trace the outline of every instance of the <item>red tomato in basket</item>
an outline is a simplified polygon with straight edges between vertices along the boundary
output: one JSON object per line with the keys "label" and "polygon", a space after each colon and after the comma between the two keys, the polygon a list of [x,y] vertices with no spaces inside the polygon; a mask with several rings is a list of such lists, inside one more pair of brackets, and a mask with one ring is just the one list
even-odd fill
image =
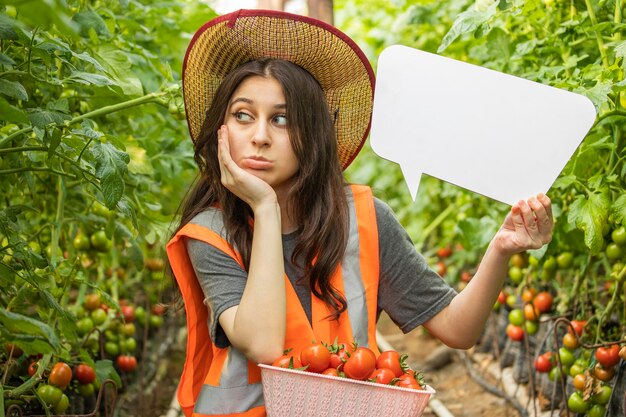
{"label": "red tomato in basket", "polygon": [[272,364],[272,366],[289,369],[302,368],[302,365],[299,359],[295,356],[286,353],[280,357],[275,360]]}
{"label": "red tomato in basket", "polygon": [[387,368],[381,368],[374,370],[368,379],[373,382],[384,384],[390,384],[395,377],[396,377],[393,371]]}
{"label": "red tomato in basket", "polygon": [[417,380],[415,376],[415,371],[408,369],[399,377],[397,382],[395,385],[399,387],[416,389],[421,390],[422,388],[420,384]]}
{"label": "red tomato in basket", "polygon": [[350,357],[344,365],[343,370],[346,375],[350,378],[360,380],[364,380],[368,378],[376,368],[376,358],[374,353],[369,348],[363,347],[358,347],[355,351],[351,353]]}
{"label": "red tomato in basket", "polygon": [[337,369],[332,367],[323,371],[322,374],[327,375],[338,377],[339,377],[339,374]]}
{"label": "red tomato in basket", "polygon": [[395,351],[392,350],[381,353],[377,360],[376,365],[376,369],[385,368],[389,369],[393,372],[395,377],[399,377],[404,373],[403,368],[406,368],[406,366],[402,367],[405,361],[407,356],[405,355],[401,355]]}
{"label": "red tomato in basket", "polygon": [[320,343],[316,343],[304,348],[300,353],[300,361],[303,367],[307,367],[307,371],[312,372],[320,373],[328,368],[330,364],[330,353],[327,347]]}
{"label": "red tomato in basket", "polygon": [[340,371],[343,369],[344,364],[348,359],[350,357],[350,353],[346,350],[345,345],[339,345],[342,346],[336,353],[331,353],[330,358],[330,363],[329,367],[334,368]]}

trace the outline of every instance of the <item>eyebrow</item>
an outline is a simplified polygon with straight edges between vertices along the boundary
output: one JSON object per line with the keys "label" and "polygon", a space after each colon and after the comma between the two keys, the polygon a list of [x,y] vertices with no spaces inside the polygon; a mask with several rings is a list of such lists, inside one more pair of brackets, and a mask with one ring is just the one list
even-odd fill
{"label": "eyebrow", "polygon": [[[244,97],[238,97],[231,101],[229,107],[239,102],[243,102],[252,105],[254,104],[254,101],[248,98]],[[274,108],[279,109],[286,109],[286,104],[278,104],[274,106]]]}

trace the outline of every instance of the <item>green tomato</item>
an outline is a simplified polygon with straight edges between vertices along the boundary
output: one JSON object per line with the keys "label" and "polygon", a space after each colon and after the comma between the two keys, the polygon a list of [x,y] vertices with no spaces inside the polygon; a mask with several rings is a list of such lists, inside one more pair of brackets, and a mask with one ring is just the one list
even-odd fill
{"label": "green tomato", "polygon": [[95,388],[93,383],[88,383],[90,384],[78,384],[78,393],[83,397],[89,397],[93,396],[95,392]]}
{"label": "green tomato", "polygon": [[626,229],[623,225],[613,231],[611,235],[613,242],[621,246],[625,246],[626,244]]}
{"label": "green tomato", "polygon": [[623,256],[623,251],[621,247],[615,243],[611,243],[609,244],[608,244],[605,251],[607,258],[611,261],[615,261],[619,259]]}
{"label": "green tomato", "polygon": [[566,269],[571,267],[573,263],[573,254],[570,252],[563,252],[557,256],[556,261],[560,269]]}
{"label": "green tomato", "polygon": [[612,393],[612,389],[610,386],[606,385],[602,385],[600,388],[600,392],[591,396],[591,401],[596,404],[602,405],[606,405],[609,403]]}
{"label": "green tomato", "polygon": [[567,403],[570,410],[576,413],[584,413],[588,411],[590,407],[590,402],[583,400],[582,394],[578,391],[574,391],[570,396]]}
{"label": "green tomato", "polygon": [[84,336],[92,330],[94,326],[94,324],[91,318],[89,317],[85,317],[79,320],[76,322],[78,334],[81,336]]}
{"label": "green tomato", "polygon": [[539,325],[537,321],[533,320],[526,320],[524,323],[524,327],[527,333],[530,335],[536,334],[539,328]]}
{"label": "green tomato", "polygon": [[52,407],[56,406],[59,402],[63,394],[62,390],[58,387],[46,384],[41,384],[37,389],[37,394],[47,406]]}
{"label": "green tomato", "polygon": [[77,234],[73,240],[73,244],[74,248],[80,251],[85,251],[89,250],[91,246],[90,239],[89,237],[83,234],[79,233],[80,234]]}
{"label": "green tomato", "polygon": [[[561,377],[561,372],[558,366],[554,366],[550,371],[548,375],[549,379],[552,381],[560,381]],[[563,372],[565,376],[569,373],[569,369],[567,367],[563,366]]]}
{"label": "green tomato", "polygon": [[576,375],[584,373],[584,372],[586,368],[585,366],[581,366],[580,364],[575,363],[570,367],[569,374],[571,377],[575,377]]}
{"label": "green tomato", "polygon": [[137,322],[143,325],[147,324],[146,323],[146,312],[144,308],[140,306],[135,308],[135,318]]}
{"label": "green tomato", "polygon": [[107,317],[107,314],[105,310],[101,308],[97,308],[91,312],[91,318],[93,322],[96,326],[98,326],[102,324],[106,321]]}
{"label": "green tomato", "polygon": [[514,309],[509,312],[508,319],[510,323],[517,326],[521,326],[523,325],[525,320],[523,311],[520,309]]}
{"label": "green tomato", "polygon": [[535,257],[531,255],[530,257],[529,255],[528,261],[529,265],[533,267],[537,267],[539,264],[539,262],[538,258]]}
{"label": "green tomato", "polygon": [[133,354],[137,346],[137,342],[134,338],[130,337],[120,343],[120,349],[122,353],[128,353]]}
{"label": "green tomato", "polygon": [[90,242],[94,249],[100,252],[105,252],[111,249],[112,244],[110,240],[108,239],[104,230],[100,230],[92,234],[90,238]]}
{"label": "green tomato", "polygon": [[556,270],[557,266],[557,264],[556,260],[553,256],[549,256],[544,262],[543,266],[544,270],[548,272],[552,272]]}
{"label": "green tomato", "polygon": [[568,367],[574,364],[576,358],[573,352],[568,349],[562,346],[559,350],[559,357],[563,365]]}
{"label": "green tomato", "polygon": [[511,308],[515,307],[515,306],[517,302],[517,298],[515,295],[511,294],[506,297],[506,304]]}
{"label": "green tomato", "polygon": [[67,395],[66,394],[62,394],[60,399],[54,407],[54,410],[55,414],[60,415],[65,413],[65,412],[69,407],[69,399]]}
{"label": "green tomato", "polygon": [[509,270],[509,276],[512,282],[516,283],[517,284],[521,283],[521,282],[523,278],[523,273],[522,269],[516,266],[512,266]]}
{"label": "green tomato", "polygon": [[107,208],[107,207],[96,201],[92,206],[91,210],[93,214],[95,214],[101,217],[107,218],[107,219],[111,217],[114,213],[115,212],[111,210]]}
{"label": "green tomato", "polygon": [[120,352],[120,350],[118,344],[114,342],[110,341],[109,341],[105,343],[105,352],[110,356],[117,356]]}
{"label": "green tomato", "polygon": [[593,404],[589,410],[586,415],[588,417],[604,417],[606,412],[606,407],[603,405],[597,404]]}
{"label": "green tomato", "polygon": [[150,316],[149,321],[149,327],[154,328],[158,328],[162,326],[164,321],[163,317],[158,315],[154,315],[154,314]]}

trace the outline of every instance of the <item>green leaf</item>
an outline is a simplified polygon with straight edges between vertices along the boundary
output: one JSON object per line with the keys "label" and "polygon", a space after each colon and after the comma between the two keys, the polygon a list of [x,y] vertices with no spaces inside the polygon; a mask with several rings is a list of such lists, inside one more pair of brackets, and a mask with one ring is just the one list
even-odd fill
{"label": "green leaf", "polygon": [[48,146],[48,158],[53,157],[56,149],[57,149],[61,142],[62,136],[62,130],[55,127],[51,131],[46,131],[46,137],[50,139]]}
{"label": "green leaf", "polygon": [[28,114],[28,117],[33,125],[40,128],[43,128],[48,125],[53,124],[63,124],[65,120],[69,120],[72,118],[69,116],[58,112],[41,110],[36,110]]}
{"label": "green leaf", "polygon": [[107,77],[103,75],[91,73],[82,72],[78,71],[74,71],[66,80],[74,81],[83,84],[100,86],[117,85],[114,81]]}
{"label": "green leaf", "polygon": [[626,224],[626,194],[623,194],[617,198],[613,203],[611,207],[611,213],[614,217],[617,224]]}
{"label": "green leaf", "polygon": [[626,41],[622,41],[615,46],[615,54],[616,58],[625,58],[626,56]]}
{"label": "green leaf", "polygon": [[495,234],[499,226],[499,225],[493,218],[486,216],[479,219],[473,218],[465,219],[459,222],[457,226],[459,230],[458,234],[461,238],[461,244],[468,249],[482,249],[489,243]]}
{"label": "green leaf", "polygon": [[13,106],[6,101],[3,97],[0,97],[0,119],[8,122],[23,123],[27,123],[28,119],[24,112],[18,108]]}
{"label": "green leaf", "polygon": [[1,93],[9,97],[15,98],[21,100],[28,101],[28,95],[25,89],[21,83],[7,80],[0,78],[0,93]]}
{"label": "green leaf", "polygon": [[118,389],[121,389],[122,385],[121,379],[119,375],[116,371],[111,360],[98,360],[95,364],[95,369],[98,380],[102,382],[107,379],[111,379],[117,386]]}
{"label": "green leaf", "polygon": [[457,17],[449,31],[445,35],[436,53],[441,53],[453,42],[461,35],[475,31],[478,27],[487,22],[490,18],[496,14],[498,2],[494,1],[484,10],[479,10],[473,5]]}
{"label": "green leaf", "polygon": [[0,323],[2,323],[7,331],[15,336],[22,335],[26,337],[41,337],[43,342],[49,346],[54,352],[58,352],[60,345],[60,341],[52,328],[46,324],[40,321],[27,316],[9,311],[3,308],[0,308]]}
{"label": "green leaf", "polygon": [[8,56],[3,53],[0,52],[0,65],[2,65],[6,67],[10,67],[11,68],[16,65],[15,61]]}
{"label": "green leaf", "polygon": [[583,195],[579,195],[572,204],[568,216],[568,222],[575,224],[577,228],[583,231],[585,244],[592,253],[596,254],[600,252],[604,243],[603,232],[608,219],[611,204],[609,194],[607,188],[597,192],[591,192],[587,198]]}
{"label": "green leaf", "polygon": [[6,40],[10,40],[17,39],[17,35],[15,31],[14,26],[17,22],[4,14],[0,14],[0,39]]}
{"label": "green leaf", "polygon": [[104,144],[96,142],[93,148],[94,155],[96,160],[96,176],[100,179],[102,190],[106,204],[109,209],[113,209],[121,198],[124,190],[124,176],[127,172],[130,159],[128,154],[117,149],[109,143]]}
{"label": "green leaf", "polygon": [[7,265],[3,262],[0,262],[0,280],[3,284],[3,288],[6,288],[10,285],[14,284],[15,280],[15,278],[14,277],[18,274],[11,267]]}
{"label": "green leaf", "polygon": [[582,94],[588,97],[593,103],[597,110],[599,109],[609,101],[608,95],[612,92],[613,85],[614,84],[608,81],[602,82],[597,82],[595,86],[591,88],[579,87],[573,91]]}
{"label": "green leaf", "polygon": [[73,16],[72,20],[74,20],[80,27],[79,31],[82,37],[89,37],[89,29],[93,28],[96,33],[101,36],[108,37],[111,35],[104,21],[96,11],[90,10],[86,10],[88,11],[80,12]]}
{"label": "green leaf", "polygon": [[576,184],[578,180],[576,176],[574,175],[565,175],[560,177],[554,182],[553,187],[553,188],[560,189],[567,189]]}

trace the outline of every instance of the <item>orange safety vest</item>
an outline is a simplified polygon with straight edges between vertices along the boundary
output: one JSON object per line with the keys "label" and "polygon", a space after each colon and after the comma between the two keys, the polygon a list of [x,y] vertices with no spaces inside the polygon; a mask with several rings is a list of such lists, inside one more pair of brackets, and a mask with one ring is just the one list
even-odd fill
{"label": "orange safety vest", "polygon": [[[186,239],[191,238],[206,242],[229,255],[243,267],[241,256],[225,239],[223,227],[218,227],[214,230],[189,222],[172,239],[167,245],[167,253],[185,304],[188,334],[186,359],[177,394],[179,403],[186,417],[228,416],[259,417],[266,415],[263,401],[260,368],[233,347],[218,348],[210,341],[208,324],[209,312],[204,302],[204,296],[187,253]],[[297,352],[310,344],[312,340],[332,343],[337,337],[339,341],[349,342],[356,340],[360,346],[368,346],[378,355],[376,340],[376,322],[379,268],[378,232],[372,193],[368,187],[353,185],[348,199],[350,211],[349,238],[343,260],[331,278],[332,285],[347,299],[347,310],[341,314],[339,321],[326,319],[333,312],[320,300],[312,295],[312,323],[311,325],[294,289],[286,275],[287,328],[284,346]],[[218,209],[211,209],[216,217],[221,221],[221,214]]]}

